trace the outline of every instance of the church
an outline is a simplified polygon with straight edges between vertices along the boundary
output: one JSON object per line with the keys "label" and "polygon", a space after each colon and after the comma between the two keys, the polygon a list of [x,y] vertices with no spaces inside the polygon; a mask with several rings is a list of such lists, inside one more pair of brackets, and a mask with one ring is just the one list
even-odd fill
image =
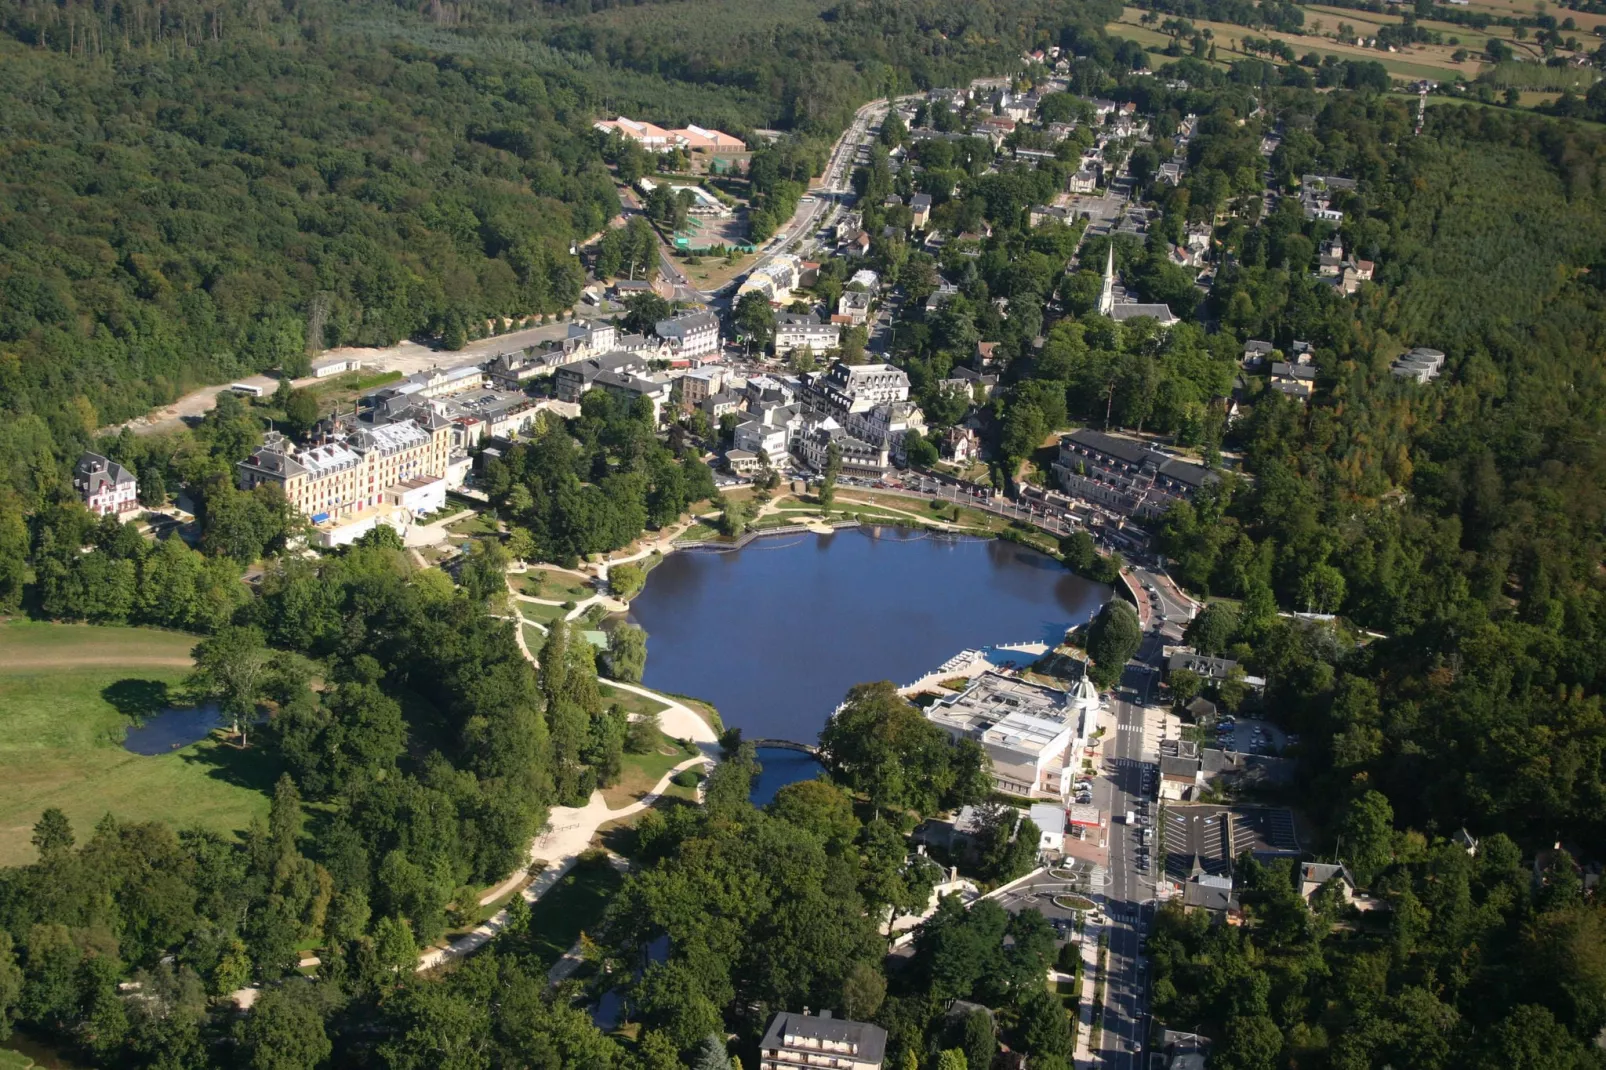
{"label": "church", "polygon": [[1100,314],[1121,322],[1141,318],[1153,318],[1162,327],[1170,327],[1179,321],[1167,305],[1162,303],[1151,304],[1133,302],[1126,296],[1124,288],[1118,300],[1115,290],[1115,277],[1112,242],[1109,247],[1102,289],[1097,310]]}

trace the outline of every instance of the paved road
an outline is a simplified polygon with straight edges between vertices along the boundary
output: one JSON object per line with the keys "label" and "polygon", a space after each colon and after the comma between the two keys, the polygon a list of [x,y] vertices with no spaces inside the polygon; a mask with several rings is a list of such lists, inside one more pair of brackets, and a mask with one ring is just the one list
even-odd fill
{"label": "paved road", "polygon": [[[469,342],[462,350],[451,351],[410,341],[383,348],[343,347],[325,352],[320,357],[342,356],[363,361],[365,374],[393,371],[409,374],[437,366],[448,369],[470,364],[479,364],[499,354],[565,336],[570,321],[556,321],[548,324]],[[137,434],[175,430],[188,420],[198,419],[215,406],[215,396],[229,384],[216,384],[193,391],[167,406],[154,410],[147,415],[106,430],[114,432],[127,425]],[[277,388],[278,379],[267,375],[255,375],[231,381],[257,386],[270,393]],[[309,377],[291,382],[296,387],[316,384],[319,380]]]}

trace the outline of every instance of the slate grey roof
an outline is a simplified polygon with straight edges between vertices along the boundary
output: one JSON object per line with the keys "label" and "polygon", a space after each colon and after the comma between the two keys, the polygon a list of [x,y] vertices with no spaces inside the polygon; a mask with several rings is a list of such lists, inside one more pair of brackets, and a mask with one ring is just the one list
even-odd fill
{"label": "slate grey roof", "polygon": [[772,1020],[760,1046],[761,1050],[786,1049],[785,1037],[794,1036],[846,1044],[854,1047],[854,1061],[878,1064],[884,1059],[887,1036],[886,1030],[874,1025],[830,1017],[803,1015],[790,1012],[780,1012]]}

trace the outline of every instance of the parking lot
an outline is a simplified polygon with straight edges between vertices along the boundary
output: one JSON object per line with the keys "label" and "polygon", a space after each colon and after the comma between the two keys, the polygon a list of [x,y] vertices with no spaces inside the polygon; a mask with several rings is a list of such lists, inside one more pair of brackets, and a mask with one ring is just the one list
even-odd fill
{"label": "parking lot", "polygon": [[1167,806],[1162,824],[1165,874],[1172,881],[1186,881],[1193,873],[1196,862],[1203,872],[1216,875],[1229,874],[1233,859],[1247,851],[1262,859],[1299,855],[1299,845],[1292,812],[1280,807],[1173,806]]}
{"label": "parking lot", "polygon": [[1211,743],[1220,749],[1257,754],[1279,754],[1287,745],[1287,738],[1283,730],[1267,721],[1244,718],[1233,720],[1230,716],[1222,719],[1212,731]]}
{"label": "parking lot", "polygon": [[1230,869],[1227,826],[1231,816],[1225,811],[1217,808],[1205,813],[1175,807],[1167,809],[1163,823],[1164,867],[1166,876],[1173,881],[1186,881],[1193,873],[1196,862],[1203,872],[1215,875],[1227,874]]}

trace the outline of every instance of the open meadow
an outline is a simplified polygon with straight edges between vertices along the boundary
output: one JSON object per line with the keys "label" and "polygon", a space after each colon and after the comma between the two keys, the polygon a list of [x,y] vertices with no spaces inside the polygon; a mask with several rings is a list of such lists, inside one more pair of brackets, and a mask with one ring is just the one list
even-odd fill
{"label": "open meadow", "polygon": [[44,809],[58,806],[70,819],[80,843],[89,837],[96,822],[108,812],[125,821],[164,820],[180,828],[198,826],[225,833],[243,828],[254,816],[265,816],[275,769],[267,768],[259,750],[240,750],[215,738],[155,756],[136,755],[122,747],[124,731],[144,716],[179,701],[196,637],[153,629],[18,623],[0,626],[0,774],[8,785],[0,795],[0,866],[32,861],[31,829]]}

